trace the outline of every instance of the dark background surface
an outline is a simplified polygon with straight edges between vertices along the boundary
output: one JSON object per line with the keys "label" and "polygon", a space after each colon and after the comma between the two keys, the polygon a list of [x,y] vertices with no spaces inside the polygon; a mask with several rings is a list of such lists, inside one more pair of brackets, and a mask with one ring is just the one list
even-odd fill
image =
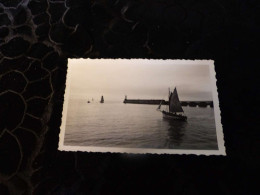
{"label": "dark background surface", "polygon": [[[133,193],[158,194],[164,191],[168,194],[252,194],[254,186],[260,181],[252,178],[257,175],[259,163],[259,122],[260,116],[257,108],[259,104],[259,74],[256,70],[260,60],[259,56],[260,4],[258,0],[159,0],[113,1],[61,0],[57,1],[53,0],[0,0],[0,194],[112,194]],[[215,59],[218,90],[227,156],[163,155],[141,155],[86,153],[78,152],[63,152],[57,151],[59,131],[68,58],[149,58],[178,59]]]}

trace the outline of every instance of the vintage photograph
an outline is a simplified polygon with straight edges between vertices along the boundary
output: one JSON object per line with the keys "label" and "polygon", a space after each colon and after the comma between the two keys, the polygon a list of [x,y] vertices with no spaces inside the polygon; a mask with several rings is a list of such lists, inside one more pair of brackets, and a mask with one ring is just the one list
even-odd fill
{"label": "vintage photograph", "polygon": [[59,150],[72,151],[103,152],[137,153],[178,154],[225,155],[225,151],[216,83],[214,60],[159,60],[137,59],[69,59],[65,94],[64,99],[63,112],[59,146]]}

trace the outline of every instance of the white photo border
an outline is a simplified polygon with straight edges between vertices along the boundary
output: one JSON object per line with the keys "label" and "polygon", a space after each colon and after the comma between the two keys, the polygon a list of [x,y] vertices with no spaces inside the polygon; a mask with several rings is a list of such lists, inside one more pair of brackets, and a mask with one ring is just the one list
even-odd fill
{"label": "white photo border", "polygon": [[[65,132],[67,115],[69,99],[70,95],[71,73],[71,68],[70,61],[79,60],[83,60],[81,59],[68,59],[68,67],[66,81],[66,87],[64,97],[63,109],[62,114],[62,122],[60,128],[59,143],[58,150],[63,151],[80,151],[84,152],[119,153],[147,154],[184,154],[189,155],[187,154],[200,155],[226,155],[224,143],[224,139],[223,130],[221,122],[221,114],[219,104],[218,93],[216,83],[216,74],[213,60],[172,60],[174,59],[163,60],[164,61],[170,61],[174,64],[181,64],[185,65],[189,64],[209,65],[210,73],[211,87],[213,99],[216,130],[218,149],[216,150],[207,150],[175,149],[164,149],[142,148],[132,148],[110,147],[106,147],[84,146],[72,146],[64,145]],[[132,59],[89,59],[83,59],[88,61],[97,60],[105,60],[109,61],[114,60],[134,60]],[[161,60],[155,59],[133,59],[142,61],[145,60],[156,61],[160,62]]]}

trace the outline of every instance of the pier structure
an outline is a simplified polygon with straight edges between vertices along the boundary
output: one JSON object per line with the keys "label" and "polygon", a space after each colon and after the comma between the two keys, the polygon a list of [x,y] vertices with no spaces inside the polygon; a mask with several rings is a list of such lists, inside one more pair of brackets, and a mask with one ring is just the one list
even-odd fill
{"label": "pier structure", "polygon": [[184,106],[197,107],[195,106],[202,107],[206,107],[208,106],[213,107],[213,101],[181,101],[181,105]]}
{"label": "pier structure", "polygon": [[[127,99],[127,95],[122,103],[129,104],[142,104],[159,105],[161,102],[161,105],[168,105],[169,103],[169,102],[162,99],[131,99]],[[208,106],[213,107],[213,101],[180,101],[182,106],[199,107],[206,107]]]}

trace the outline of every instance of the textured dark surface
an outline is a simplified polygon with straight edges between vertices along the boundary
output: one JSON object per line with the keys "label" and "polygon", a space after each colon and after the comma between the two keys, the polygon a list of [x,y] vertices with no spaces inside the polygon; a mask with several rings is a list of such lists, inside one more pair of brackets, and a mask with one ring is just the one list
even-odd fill
{"label": "textured dark surface", "polygon": [[[252,179],[256,175],[259,164],[259,120],[260,116],[257,107],[259,103],[259,73],[255,70],[259,63],[260,5],[258,0],[199,0],[140,0],[134,1],[124,0],[120,1],[54,0],[0,0],[0,194],[84,194],[161,193],[166,190],[170,194],[251,194],[258,180]],[[73,58],[134,58],[211,59],[215,60],[218,83],[217,82],[227,153],[227,157],[207,156],[103,154],[57,151],[59,130],[60,125],[68,57]]]}

